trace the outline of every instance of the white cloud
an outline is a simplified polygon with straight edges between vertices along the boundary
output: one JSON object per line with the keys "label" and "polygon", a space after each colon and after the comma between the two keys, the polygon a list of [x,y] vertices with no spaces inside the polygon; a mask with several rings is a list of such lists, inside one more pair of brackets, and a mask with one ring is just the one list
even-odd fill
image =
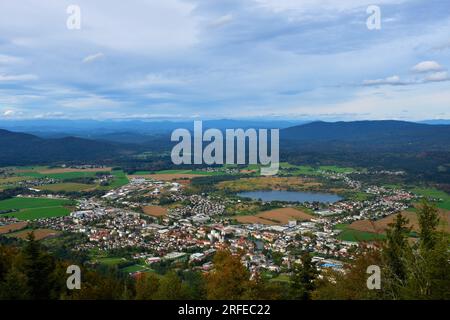
{"label": "white cloud", "polygon": [[443,68],[440,64],[435,61],[424,61],[419,63],[412,68],[412,70],[416,72],[423,73],[434,71],[439,71],[443,69]]}
{"label": "white cloud", "polygon": [[86,57],[81,61],[84,63],[89,63],[102,58],[104,57],[104,54],[100,52],[99,53],[93,54]]}
{"label": "white cloud", "polygon": [[0,82],[11,82],[26,81],[30,81],[38,79],[38,78],[36,75],[32,74],[26,74],[10,75],[0,74]]}
{"label": "white cloud", "polygon": [[428,75],[425,79],[425,81],[430,82],[434,82],[445,81],[450,80],[448,73],[449,72],[443,71],[441,72],[435,72],[431,74]]}
{"label": "white cloud", "polygon": [[[309,12],[328,12],[333,11],[337,13],[341,13],[345,11],[350,11],[362,8],[366,8],[370,5],[374,4],[373,0],[331,0],[253,0],[261,6],[272,10],[276,12],[293,12],[302,14],[306,14]],[[407,0],[380,0],[376,1],[376,5],[382,5],[397,4],[409,1]]]}
{"label": "white cloud", "polygon": [[13,116],[15,114],[14,110],[7,109],[9,110],[5,110],[3,113],[3,116],[8,117]]}
{"label": "white cloud", "polygon": [[18,57],[7,55],[0,54],[0,64],[12,64],[19,63],[23,61],[23,59]]}
{"label": "white cloud", "polygon": [[218,18],[212,22],[211,22],[210,26],[213,27],[220,27],[225,25],[229,23],[234,19],[232,14],[226,14],[228,15],[224,15]]}
{"label": "white cloud", "polygon": [[118,107],[120,104],[116,101],[101,96],[95,95],[89,95],[89,96],[71,99],[67,99],[62,101],[60,105],[67,108],[73,108],[88,109]]}
{"label": "white cloud", "polygon": [[152,86],[167,86],[180,85],[185,83],[185,80],[170,76],[161,74],[155,74],[151,73],[153,74],[147,74],[143,79],[135,80],[137,81],[132,81],[127,84],[127,87],[132,88],[136,88]]}
{"label": "white cloud", "polygon": [[395,85],[402,84],[400,77],[396,75],[382,79],[366,80],[363,81],[363,85]]}

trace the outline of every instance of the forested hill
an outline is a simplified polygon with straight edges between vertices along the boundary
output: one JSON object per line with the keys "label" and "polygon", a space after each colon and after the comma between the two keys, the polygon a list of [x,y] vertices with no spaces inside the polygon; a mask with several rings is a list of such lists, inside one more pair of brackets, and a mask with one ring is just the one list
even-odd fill
{"label": "forested hill", "polygon": [[320,147],[321,143],[326,143],[335,142],[341,145],[343,144],[354,143],[351,147],[369,148],[378,147],[382,149],[393,148],[397,148],[402,151],[405,148],[418,148],[422,151],[439,150],[450,150],[450,125],[431,125],[400,121],[389,121],[371,121],[337,122],[332,123],[324,122],[316,122],[284,129],[280,132],[281,139],[289,143],[296,142],[309,145],[319,143],[316,147]]}
{"label": "forested hill", "polygon": [[23,165],[28,164],[51,163],[61,161],[91,161],[95,160],[102,161],[106,161],[109,159],[116,158],[121,155],[129,152],[129,148],[123,145],[119,145],[111,143],[71,137],[67,137],[58,139],[45,139],[29,134],[13,132],[0,129],[0,165],[6,166],[9,165]]}

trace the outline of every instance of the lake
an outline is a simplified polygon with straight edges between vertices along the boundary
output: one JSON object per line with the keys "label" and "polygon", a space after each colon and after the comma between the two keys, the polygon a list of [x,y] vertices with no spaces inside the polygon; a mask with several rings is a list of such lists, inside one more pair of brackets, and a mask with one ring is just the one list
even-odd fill
{"label": "lake", "polygon": [[329,203],[333,203],[343,199],[343,198],[335,194],[322,193],[316,192],[308,192],[286,191],[275,191],[263,191],[241,192],[237,194],[240,197],[250,198],[254,200],[259,200],[267,202],[273,201],[296,202],[312,202]]}

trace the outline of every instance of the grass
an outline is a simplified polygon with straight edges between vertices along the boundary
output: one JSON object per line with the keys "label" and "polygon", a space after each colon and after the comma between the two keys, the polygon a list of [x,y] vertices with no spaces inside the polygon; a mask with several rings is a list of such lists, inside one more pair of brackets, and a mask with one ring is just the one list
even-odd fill
{"label": "grass", "polygon": [[58,184],[54,184],[39,186],[38,188],[43,190],[56,191],[69,191],[67,192],[76,191],[82,191],[89,190],[95,188],[95,185],[86,184],[78,183],[56,183]]}
{"label": "grass", "polygon": [[334,227],[337,229],[342,230],[340,234],[338,235],[338,239],[345,241],[357,242],[362,241],[369,241],[382,240],[386,238],[387,237],[383,234],[378,234],[366,232],[359,231],[348,228],[349,224],[339,224]]}
{"label": "grass", "polygon": [[126,273],[145,272],[153,272],[155,271],[151,269],[145,265],[139,264],[135,264],[121,269],[119,270]]}
{"label": "grass", "polygon": [[129,183],[129,181],[125,173],[121,170],[114,170],[116,171],[112,171],[112,176],[113,174],[114,178],[112,182],[109,186],[111,188],[118,188]]}
{"label": "grass", "polygon": [[356,171],[356,169],[349,167],[328,166],[319,166],[320,170],[327,171],[329,171],[337,173],[351,173]]}
{"label": "grass", "polygon": [[207,176],[222,175],[226,173],[222,171],[220,171],[208,172],[200,170],[192,170],[188,169],[184,170],[170,169],[172,170],[149,171],[137,171],[132,174],[133,175],[140,175],[161,174],[190,174],[203,175]]}
{"label": "grass", "polygon": [[415,188],[411,191],[414,193],[421,196],[436,199],[440,199],[442,200],[437,203],[438,208],[444,209],[446,210],[450,210],[450,195],[443,191],[433,188]]}
{"label": "grass", "polygon": [[107,257],[103,258],[100,258],[96,260],[95,261],[101,264],[103,264],[109,266],[113,266],[118,265],[121,263],[126,262],[126,260],[125,258],[117,257]]}
{"label": "grass", "polygon": [[25,209],[11,214],[7,214],[4,216],[14,217],[20,220],[33,220],[45,218],[57,217],[66,216],[70,214],[71,210],[67,208],[63,207],[49,207],[45,208],[39,208]]}
{"label": "grass", "polygon": [[33,220],[43,218],[65,216],[70,213],[70,209],[64,207],[71,205],[73,202],[69,200],[59,199],[37,198],[25,198],[18,197],[0,201],[0,210],[19,210],[19,211],[1,215],[5,217],[14,217],[20,220]]}
{"label": "grass", "polygon": [[289,275],[285,274],[281,274],[276,277],[269,280],[272,282],[285,282],[289,283],[291,282],[290,277]]}
{"label": "grass", "polygon": [[0,201],[0,210],[19,209],[26,209],[44,207],[51,207],[67,205],[73,203],[69,200],[59,199],[37,198],[28,198],[16,197],[14,198],[8,199]]}

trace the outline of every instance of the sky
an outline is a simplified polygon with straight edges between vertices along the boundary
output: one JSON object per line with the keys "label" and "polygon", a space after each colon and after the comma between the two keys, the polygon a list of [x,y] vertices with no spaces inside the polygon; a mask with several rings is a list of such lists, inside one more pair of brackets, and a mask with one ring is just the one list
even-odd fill
{"label": "sky", "polygon": [[[282,119],[329,120],[394,119],[405,120],[450,119],[450,2],[446,0],[160,0],[132,0],[122,1],[100,0],[29,0],[11,1],[1,0],[0,5],[0,119],[214,119],[223,118],[246,119]],[[380,9],[380,29],[368,28],[367,20],[372,18],[373,11],[367,11],[372,4]],[[71,4],[79,8],[79,19]]]}

